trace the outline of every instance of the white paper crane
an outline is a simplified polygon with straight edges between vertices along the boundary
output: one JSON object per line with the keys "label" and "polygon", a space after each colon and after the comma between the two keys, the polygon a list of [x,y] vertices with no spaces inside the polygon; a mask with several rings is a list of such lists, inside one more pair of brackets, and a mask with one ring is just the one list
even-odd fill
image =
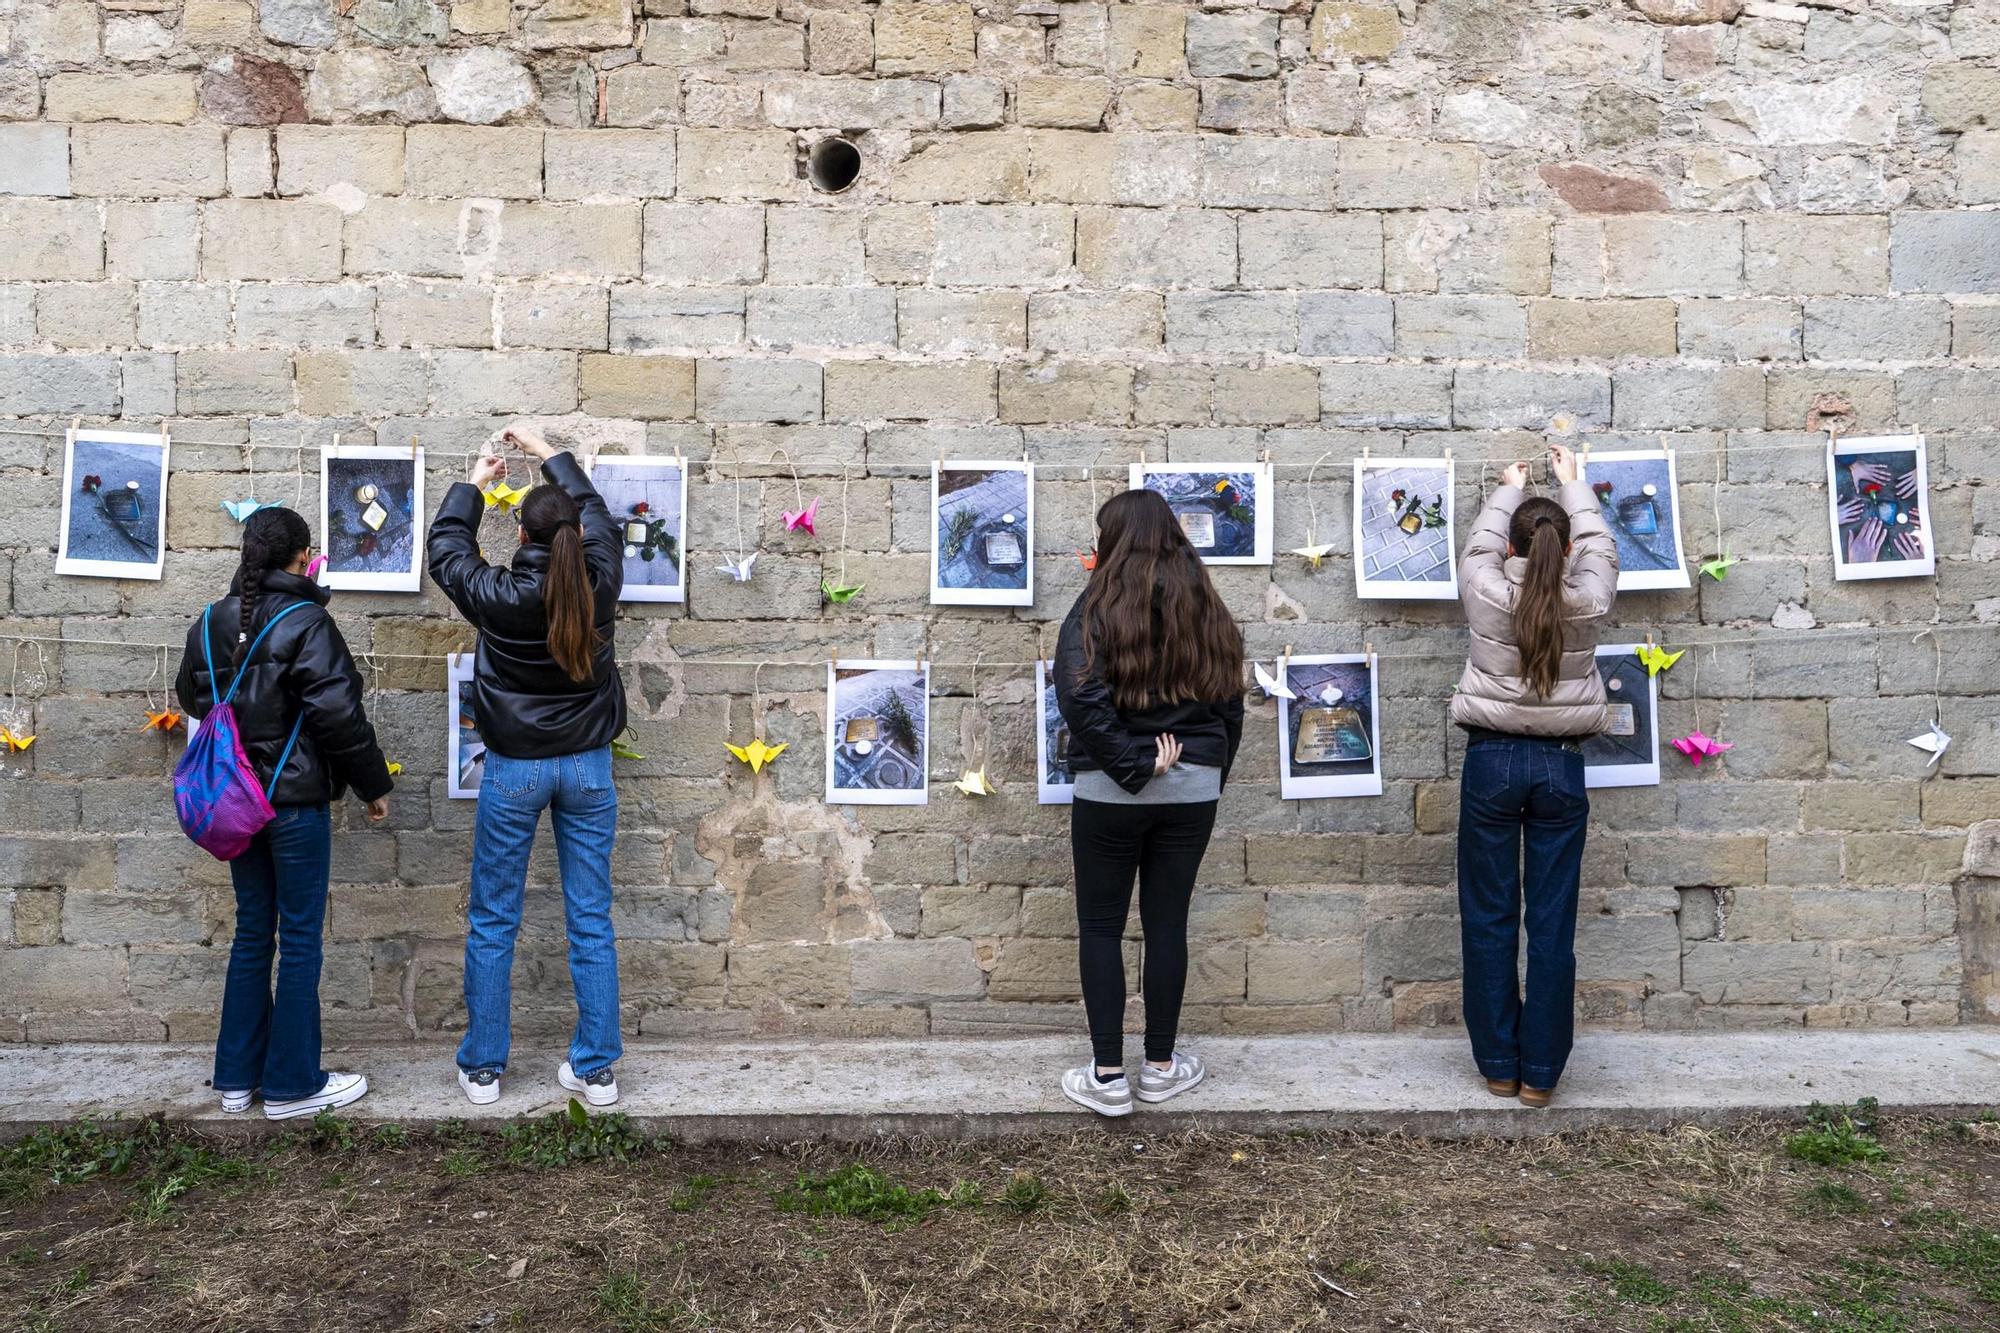
{"label": "white paper crane", "polygon": [[1908,739],[1907,743],[1921,750],[1929,752],[1931,756],[1926,768],[1933,768],[1938,764],[1951,744],[1951,738],[1934,719],[1929,725],[1929,732]]}

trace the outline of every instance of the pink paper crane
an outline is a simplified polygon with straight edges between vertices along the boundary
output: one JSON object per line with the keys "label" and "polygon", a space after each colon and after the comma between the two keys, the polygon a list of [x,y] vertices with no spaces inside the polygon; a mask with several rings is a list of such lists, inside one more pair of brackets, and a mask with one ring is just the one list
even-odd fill
{"label": "pink paper crane", "polygon": [[802,528],[810,535],[816,536],[815,524],[820,500],[816,495],[803,509],[795,511],[790,510],[784,511],[782,515],[787,531],[796,531]]}
{"label": "pink paper crane", "polygon": [[1683,737],[1671,739],[1671,745],[1685,755],[1697,769],[1705,758],[1715,757],[1734,747],[1734,743],[1718,741],[1698,729]]}

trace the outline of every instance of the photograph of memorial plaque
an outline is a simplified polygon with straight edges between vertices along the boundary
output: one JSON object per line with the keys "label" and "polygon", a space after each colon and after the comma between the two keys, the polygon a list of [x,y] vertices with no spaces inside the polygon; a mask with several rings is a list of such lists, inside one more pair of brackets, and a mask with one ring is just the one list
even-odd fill
{"label": "photograph of memorial plaque", "polygon": [[72,428],[66,435],[64,478],[56,571],[60,574],[157,580],[162,577],[169,442],[165,435]]}
{"label": "photograph of memorial plaque", "polygon": [[827,674],[829,729],[825,776],[826,802],[836,804],[880,804],[919,805],[927,803],[928,665],[917,661],[857,661],[829,663]]}
{"label": "photograph of memorial plaque", "polygon": [[1369,654],[1295,656],[1281,660],[1282,680],[1295,697],[1277,696],[1282,799],[1303,799],[1381,795],[1382,780],[1377,659]]}
{"label": "photograph of memorial plaque", "polygon": [[1455,464],[1450,458],[1363,458],[1354,460],[1354,562],[1359,598],[1440,600],[1455,599],[1458,594],[1453,507]]}
{"label": "photograph of memorial plaque", "polygon": [[319,577],[322,585],[336,589],[415,592],[419,589],[422,564],[423,450],[372,446],[332,446],[321,451],[321,530],[326,562]]}
{"label": "photograph of memorial plaque", "polygon": [[1684,588],[1691,585],[1681,535],[1676,463],[1671,450],[1642,450],[1581,454],[1580,478],[1595,492],[1602,517],[1614,536],[1619,562],[1618,591]]}
{"label": "photograph of memorial plaque", "polygon": [[1608,730],[1583,743],[1586,788],[1599,788],[1656,785],[1660,783],[1657,679],[1637,656],[1638,644],[1600,645],[1596,650],[1596,664],[1607,693]]}
{"label": "photograph of memorial plaque", "polygon": [[933,527],[931,601],[935,604],[1025,606],[1033,604],[1033,465],[1020,461],[946,461],[932,464],[932,505]]}
{"label": "photograph of memorial plaque", "polygon": [[1129,488],[1154,490],[1167,500],[1188,540],[1205,563],[1220,565],[1272,564],[1273,492],[1269,465],[1258,463],[1230,466],[1203,464],[1136,463],[1130,466]]}
{"label": "photograph of memorial plaque", "polygon": [[686,466],[681,458],[599,457],[590,467],[590,478],[620,529],[623,545],[623,583],[619,601],[680,603],[686,600],[683,539],[686,528]]}
{"label": "photograph of memorial plaque", "polygon": [[477,799],[482,783],[486,747],[470,709],[469,686],[473,678],[475,657],[473,653],[455,653],[448,658],[448,744],[447,793],[450,799]]}
{"label": "photograph of memorial plaque", "polygon": [[1934,575],[1935,569],[1934,538],[1928,523],[1927,441],[1919,435],[1838,439],[1828,452],[1828,487],[1836,579],[1851,580]]}
{"label": "photograph of memorial plaque", "polygon": [[1075,776],[1070,764],[1070,731],[1059,710],[1051,660],[1039,660],[1036,665],[1036,694],[1039,712],[1037,752],[1038,796],[1041,804],[1073,804]]}

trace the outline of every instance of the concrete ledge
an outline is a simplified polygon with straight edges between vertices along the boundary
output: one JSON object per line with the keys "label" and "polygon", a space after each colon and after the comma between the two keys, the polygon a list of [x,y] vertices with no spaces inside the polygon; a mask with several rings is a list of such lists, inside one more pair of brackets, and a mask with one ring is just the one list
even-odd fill
{"label": "concrete ledge", "polygon": [[[1208,1083],[1165,1107],[1145,1107],[1115,1124],[1137,1131],[1205,1129],[1264,1132],[1321,1129],[1395,1130],[1437,1136],[1540,1134],[1598,1126],[1654,1128],[1677,1123],[1719,1124],[1761,1115],[1795,1116],[1812,1101],[1845,1102],[1873,1095],[1888,1109],[1970,1114],[2000,1105],[2000,1029],[1960,1028],[1893,1031],[1660,1034],[1595,1032],[1582,1035],[1554,1108],[1536,1113],[1486,1094],[1460,1035],[1350,1035],[1192,1039],[1209,1064]],[[620,1067],[621,1109],[645,1128],[684,1139],[860,1139],[905,1134],[969,1137],[1081,1128],[1097,1119],[1061,1098],[1056,1077],[1088,1052],[1072,1037],[981,1039],[647,1043],[629,1047]],[[212,1054],[207,1046],[81,1045],[0,1047],[0,1132],[87,1117],[163,1115],[173,1120],[253,1131],[270,1124],[259,1114],[226,1116],[206,1084]],[[474,1108],[457,1089],[449,1045],[330,1052],[328,1065],[367,1073],[372,1092],[348,1113],[360,1123],[434,1124],[449,1119],[496,1124],[557,1110],[568,1101],[553,1079],[560,1052],[520,1049],[499,1104]]]}

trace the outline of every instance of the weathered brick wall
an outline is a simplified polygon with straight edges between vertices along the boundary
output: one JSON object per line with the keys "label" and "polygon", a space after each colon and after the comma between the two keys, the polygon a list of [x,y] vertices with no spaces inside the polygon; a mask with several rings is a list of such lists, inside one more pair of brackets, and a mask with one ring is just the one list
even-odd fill
{"label": "weathered brick wall", "polygon": [[[2000,698],[1993,638],[2000,370],[2000,103],[2000,3],[1402,0],[1402,4],[784,3],[768,0],[262,0],[17,1],[0,13],[0,414],[11,428],[167,417],[176,433],[166,580],[128,584],[53,576],[61,440],[1,433],[8,634],[177,643],[191,611],[223,588],[237,534],[216,502],[249,493],[316,506],[317,447],[335,435],[431,448],[435,498],[469,449],[517,413],[582,446],[716,459],[693,487],[690,607],[630,609],[621,633],[646,761],[622,765],[618,911],[629,1027],[643,1033],[1078,1030],[1064,812],[1034,804],[1027,671],[939,667],[932,768],[945,781],[986,732],[1003,794],[975,804],[941,788],[928,809],[833,810],[819,803],[820,667],[765,668],[768,735],[794,749],[755,781],[721,747],[753,727],[749,659],[929,653],[941,663],[1023,663],[1045,647],[1079,584],[1090,509],[1133,458],[1240,459],[1266,449],[1280,466],[1279,549],[1304,541],[1306,465],[1331,450],[1316,493],[1331,559],[1216,572],[1257,651],[1378,648],[1385,661],[1387,793],[1378,800],[1278,801],[1271,706],[1258,704],[1197,900],[1189,1024],[1199,1030],[1378,1028],[1454,1021],[1453,825],[1459,740],[1443,719],[1464,639],[1456,607],[1356,602],[1348,554],[1346,457],[1455,450],[1466,518],[1488,461],[1539,452],[1552,423],[1602,447],[1671,437],[1681,449],[1688,547],[1712,550],[1716,507],[1741,563],[1722,584],[1623,599],[1617,620],[1676,644],[1725,638],[1666,677],[1668,734],[1700,719],[1737,748],[1696,772],[1669,752],[1665,786],[1598,794],[1580,936],[1587,1017],[1624,1026],[1957,1022],[1975,929],[1958,930],[1952,885],[1967,827],[2000,799]],[[212,1028],[232,912],[225,873],[173,832],[161,781],[176,743],[139,731],[147,652],[71,643],[18,683],[41,740],[0,764],[0,1036],[200,1038]],[[324,992],[334,1033],[387,1038],[454,1028],[471,805],[444,799],[442,667],[410,658],[465,642],[430,591],[337,599],[351,641],[385,655],[376,721],[404,772],[389,829],[339,832]],[[1843,395],[1866,431],[1920,423],[1931,437],[1938,578],[1859,585],[1832,580],[1822,457],[1804,429],[1819,394]],[[925,466],[939,453],[1041,459],[1040,599],[1030,612],[929,608]],[[533,1028],[568,1025],[559,904],[544,855],[533,889],[517,999]],[[800,179],[802,147],[844,127],[864,154],[859,184],[831,197]],[[781,532],[792,483],[761,463],[782,445],[827,499],[819,542]],[[1943,625],[1942,719],[1957,740],[1933,778],[1904,743],[1932,714],[1929,624]],[[738,458],[747,520],[767,552],[748,585],[712,571],[733,533]],[[823,608],[816,585],[838,547],[845,461],[854,604]]]}

